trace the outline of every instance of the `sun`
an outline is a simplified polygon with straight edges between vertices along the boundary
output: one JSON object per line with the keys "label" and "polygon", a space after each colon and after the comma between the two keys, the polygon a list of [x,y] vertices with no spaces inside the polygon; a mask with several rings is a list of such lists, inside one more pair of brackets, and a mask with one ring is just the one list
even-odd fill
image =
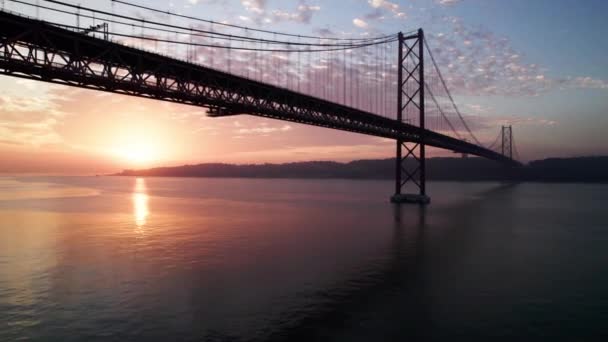
{"label": "sun", "polygon": [[154,147],[150,144],[141,143],[141,142],[134,143],[123,146],[117,151],[120,156],[131,163],[139,165],[146,164],[150,163],[156,159],[156,155]]}
{"label": "sun", "polygon": [[124,167],[138,169],[152,167],[166,158],[167,154],[167,138],[162,132],[160,133],[153,127],[147,127],[145,122],[140,125],[131,125],[131,127],[122,127],[112,132],[111,139],[108,139],[108,145],[104,150],[107,155]]}

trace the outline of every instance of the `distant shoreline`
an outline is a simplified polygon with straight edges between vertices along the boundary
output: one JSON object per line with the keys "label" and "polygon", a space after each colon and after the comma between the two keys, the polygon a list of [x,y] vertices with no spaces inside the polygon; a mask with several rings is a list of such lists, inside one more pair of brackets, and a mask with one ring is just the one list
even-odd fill
{"label": "distant shoreline", "polygon": [[[165,175],[161,176],[151,175],[133,175],[111,174],[102,175],[88,176],[91,177],[120,177],[131,178],[135,177],[158,178],[198,179],[224,179],[277,180],[338,180],[361,181],[394,181],[394,178],[356,178],[334,177],[327,177],[323,178],[317,177],[260,177],[234,176],[175,176]],[[427,179],[427,182],[450,182],[473,183],[487,183],[502,182],[525,183],[558,184],[608,184],[608,180],[589,181],[581,180],[522,180],[510,179],[494,180],[488,179],[480,180],[468,179],[464,180],[456,179]]]}
{"label": "distant shoreline", "polygon": [[[106,176],[172,177],[195,178],[237,178],[270,179],[329,179],[370,180],[388,180],[394,178],[394,159],[378,159],[376,160],[361,160],[344,163],[325,161],[317,161],[275,164],[236,164],[210,163],[124,171]],[[476,158],[431,158],[427,160],[427,179],[437,181],[505,181],[559,183],[586,183],[591,184],[608,183],[608,156],[595,157],[555,158],[533,161],[520,168],[506,168],[492,161]]]}

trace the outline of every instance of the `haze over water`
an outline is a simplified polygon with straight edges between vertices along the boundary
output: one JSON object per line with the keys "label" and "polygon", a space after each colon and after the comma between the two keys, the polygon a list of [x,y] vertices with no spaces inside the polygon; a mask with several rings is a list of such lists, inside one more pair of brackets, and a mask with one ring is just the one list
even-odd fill
{"label": "haze over water", "polygon": [[607,337],[608,307],[608,212],[603,208],[608,198],[608,185],[557,184],[429,183],[432,204],[427,207],[391,205],[387,200],[394,186],[391,181],[206,179],[95,177],[4,178],[0,178],[0,342],[22,338],[36,341],[109,340],[254,340],[345,340],[515,340],[529,339],[602,340]]}

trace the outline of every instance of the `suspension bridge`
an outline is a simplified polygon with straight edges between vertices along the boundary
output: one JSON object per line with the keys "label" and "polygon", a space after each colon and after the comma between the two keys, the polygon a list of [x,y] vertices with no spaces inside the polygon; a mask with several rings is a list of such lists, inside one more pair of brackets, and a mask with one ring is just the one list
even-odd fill
{"label": "suspension bridge", "polygon": [[4,75],[203,107],[211,118],[245,114],[376,136],[396,140],[395,193],[390,199],[394,202],[429,203],[426,188],[426,146],[487,158],[511,167],[520,166],[511,126],[503,126],[495,140],[486,145],[478,139],[460,111],[448,87],[449,78],[443,76],[422,29],[375,37],[290,34],[214,21],[156,9],[127,1],[108,0],[105,8],[87,7],[64,1],[47,0],[39,1],[3,0],[0,15],[0,70]]}

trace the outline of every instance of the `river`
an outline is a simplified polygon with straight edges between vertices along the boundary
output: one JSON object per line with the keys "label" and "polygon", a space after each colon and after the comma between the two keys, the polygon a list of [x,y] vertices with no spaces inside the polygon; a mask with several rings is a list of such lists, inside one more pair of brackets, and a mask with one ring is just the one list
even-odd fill
{"label": "river", "polygon": [[390,205],[391,181],[181,178],[78,177],[0,177],[0,341],[23,339],[38,341],[127,340],[164,341],[393,341],[416,340],[607,340],[608,331],[608,185],[523,183],[517,184],[430,182],[428,186],[432,202],[428,207]]}

